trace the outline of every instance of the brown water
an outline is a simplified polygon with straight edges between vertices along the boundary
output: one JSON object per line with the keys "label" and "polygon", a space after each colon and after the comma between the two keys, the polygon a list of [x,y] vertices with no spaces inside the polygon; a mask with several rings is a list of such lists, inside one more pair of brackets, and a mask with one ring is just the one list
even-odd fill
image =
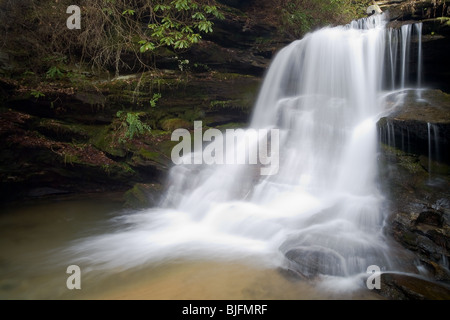
{"label": "brown water", "polygon": [[109,221],[116,216],[126,213],[118,200],[117,195],[96,196],[79,198],[63,197],[3,208],[0,217],[0,299],[114,299],[183,300],[187,299],[202,300],[257,300],[261,299],[280,300],[317,299],[374,299],[379,298],[368,290],[343,294],[333,293],[318,289],[308,282],[291,279],[277,269],[268,269],[245,260],[229,262],[199,261],[172,261],[161,264],[148,264],[126,270],[98,270],[86,261],[81,264],[81,290],[69,290],[66,286],[66,280],[70,275],[66,273],[66,267],[74,263],[64,251],[75,240],[115,230]]}

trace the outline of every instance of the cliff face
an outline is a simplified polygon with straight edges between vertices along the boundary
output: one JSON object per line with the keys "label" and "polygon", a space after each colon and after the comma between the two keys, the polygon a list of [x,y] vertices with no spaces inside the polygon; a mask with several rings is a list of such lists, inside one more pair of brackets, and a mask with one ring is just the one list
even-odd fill
{"label": "cliff face", "polygon": [[450,60],[445,57],[445,53],[450,51],[450,1],[440,0],[396,0],[392,1],[376,1],[384,13],[387,13],[391,21],[390,25],[393,27],[399,27],[404,23],[423,22],[423,35],[422,39],[423,49],[423,59],[424,67],[423,71],[426,85],[431,88],[440,89],[446,92],[450,92],[450,84],[448,80],[450,73]]}
{"label": "cliff face", "polygon": [[387,197],[386,210],[390,211],[387,228],[387,232],[399,242],[402,246],[415,253],[414,258],[409,264],[421,267],[423,272],[427,273],[436,280],[450,282],[450,274],[448,264],[450,253],[450,156],[448,151],[450,144],[449,138],[450,122],[450,96],[438,90],[428,90],[423,92],[422,100],[418,101],[416,93],[411,93],[406,97],[404,107],[398,109],[378,122],[381,144],[380,155],[381,184]]}
{"label": "cliff face", "polygon": [[[450,152],[450,143],[449,139],[450,129],[450,100],[448,95],[449,89],[450,61],[445,57],[450,47],[450,34],[449,1],[377,1],[383,11],[389,11],[392,27],[398,27],[405,23],[422,21],[423,25],[423,85],[434,90],[424,90],[419,101],[416,93],[410,93],[405,98],[405,104],[380,120],[378,124],[381,144],[380,155],[381,184],[387,196],[386,209],[389,217],[386,232],[411,253],[407,265],[416,266],[414,272],[424,274],[437,281],[450,284],[449,260],[450,256]],[[431,292],[424,293],[413,283],[417,280],[397,279],[395,275],[387,275],[384,281],[385,289],[382,294],[390,298],[413,299],[435,298]]]}
{"label": "cliff face", "polygon": [[[201,42],[189,50],[177,53],[168,50],[160,55],[156,63],[157,71],[126,74],[127,69],[119,70],[123,76],[113,78],[87,70],[80,72],[69,66],[61,68],[62,76],[37,78],[31,72],[21,69],[19,58],[0,48],[0,87],[2,108],[0,114],[2,155],[0,159],[0,199],[5,200],[62,193],[113,190],[127,190],[137,183],[161,183],[171,165],[170,150],[174,144],[170,139],[171,131],[178,127],[192,129],[194,120],[203,121],[204,126],[212,126],[221,128],[245,126],[257,95],[262,77],[276,51],[287,43],[276,29],[276,24],[263,13],[271,2],[245,1],[220,1],[227,6],[224,11],[225,19],[214,21],[214,33],[205,36]],[[151,132],[136,136],[126,141],[119,141],[128,123],[116,115],[121,110],[140,114],[140,119],[151,127]],[[24,73],[21,77],[11,79],[6,76],[14,72]],[[154,107],[150,102],[155,94],[162,95]],[[132,66],[134,56],[122,56]]]}

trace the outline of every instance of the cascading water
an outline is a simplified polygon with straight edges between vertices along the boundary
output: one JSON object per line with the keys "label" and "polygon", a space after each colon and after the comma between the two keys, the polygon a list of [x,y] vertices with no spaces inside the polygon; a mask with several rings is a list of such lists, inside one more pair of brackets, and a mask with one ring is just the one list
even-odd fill
{"label": "cascading water", "polygon": [[439,161],[440,152],[439,149],[439,129],[437,125],[431,123],[427,123],[428,139],[428,171],[431,177],[432,169],[432,161]]}
{"label": "cascading water", "polygon": [[[279,170],[276,175],[259,176],[259,171],[248,165],[177,165],[170,172],[169,187],[160,207],[123,217],[120,222],[125,226],[115,233],[85,240],[74,245],[71,249],[92,263],[108,267],[133,267],[141,264],[180,259],[246,260],[273,267],[288,267],[305,276],[326,275],[346,278],[366,272],[367,266],[376,265],[389,269],[397,268],[389,257],[389,248],[382,234],[384,215],[381,209],[383,198],[377,187],[377,138],[376,123],[385,110],[383,88],[385,78],[391,79],[392,89],[404,89],[406,84],[408,51],[411,27],[402,28],[400,33],[387,29],[384,15],[377,15],[353,22],[347,26],[321,29],[289,45],[277,54],[267,74],[254,110],[251,129],[279,128]],[[391,41],[402,38],[400,51]],[[398,67],[401,77],[396,81]]]}

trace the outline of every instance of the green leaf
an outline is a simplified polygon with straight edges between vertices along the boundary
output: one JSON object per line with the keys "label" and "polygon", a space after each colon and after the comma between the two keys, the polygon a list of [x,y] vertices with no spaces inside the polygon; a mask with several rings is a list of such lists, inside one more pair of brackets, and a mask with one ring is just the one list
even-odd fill
{"label": "green leaf", "polygon": [[160,39],[160,42],[165,45],[170,46],[174,44],[174,39],[171,37],[164,37]]}
{"label": "green leaf", "polygon": [[171,7],[167,5],[157,4],[159,5],[155,5],[154,10],[155,12],[159,11],[163,11],[170,10],[171,8]]}
{"label": "green leaf", "polygon": [[190,34],[194,32],[191,27],[187,26],[185,26],[181,29],[181,33],[182,32],[185,34]]}
{"label": "green leaf", "polygon": [[189,35],[187,36],[188,40],[192,43],[198,43],[201,38],[202,38],[200,34],[196,33],[193,33],[195,34]]}
{"label": "green leaf", "polygon": [[203,13],[199,12],[195,12],[192,16],[193,19],[202,20],[206,20],[206,18]]}
{"label": "green leaf", "polygon": [[[143,45],[140,48],[140,52],[142,53],[148,51],[152,51],[156,49],[155,45],[151,42],[144,41]],[[141,43],[142,41],[138,42],[141,44],[143,43]]]}
{"label": "green leaf", "polygon": [[175,42],[174,47],[176,49],[180,49],[187,48],[189,47],[189,43],[185,40],[180,40]]}
{"label": "green leaf", "polygon": [[187,0],[177,0],[172,2],[172,4],[174,4],[176,9],[179,11],[186,10],[184,11],[188,11],[190,8]]}
{"label": "green leaf", "polygon": [[152,96],[154,97],[150,100],[150,104],[152,108],[155,108],[156,106],[157,101],[163,96],[159,93],[156,93]]}
{"label": "green leaf", "polygon": [[199,30],[206,33],[214,31],[212,29],[212,25],[213,25],[211,21],[201,21],[196,24],[198,25],[196,25]]}
{"label": "green leaf", "polygon": [[29,93],[37,99],[41,97],[45,97],[45,93],[44,95],[43,93],[39,91],[34,90]]}
{"label": "green leaf", "polygon": [[133,15],[135,14],[135,10],[130,9],[126,9],[128,10],[123,11],[122,15]]}

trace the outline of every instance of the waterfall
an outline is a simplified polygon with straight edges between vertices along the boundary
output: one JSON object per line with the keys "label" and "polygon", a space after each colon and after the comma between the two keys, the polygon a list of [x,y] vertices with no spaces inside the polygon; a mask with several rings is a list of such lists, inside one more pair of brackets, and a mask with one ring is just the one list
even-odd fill
{"label": "waterfall", "polygon": [[422,55],[422,29],[423,25],[424,24],[420,23],[415,24],[415,25],[418,36],[418,49],[417,70],[417,86],[419,90],[417,90],[418,98],[419,99],[421,99],[421,90],[420,90],[422,86],[422,71],[423,65],[422,67],[423,62]]}
{"label": "waterfall", "polygon": [[408,64],[408,60],[410,41],[411,29],[411,25],[404,25],[401,27],[402,43],[402,54],[401,81],[401,89],[405,89],[405,81],[407,72]]}
{"label": "waterfall", "polygon": [[[407,88],[407,86],[421,88],[422,86],[422,75],[423,71],[422,62],[422,24],[420,21],[419,23],[403,25],[399,29],[389,28],[387,31],[387,43],[386,58],[388,62],[386,73],[386,80],[390,85],[387,87],[391,90],[400,89],[402,90]],[[416,85],[407,82],[412,80],[411,72],[417,72]],[[417,62],[417,66],[416,70],[412,70],[409,66],[415,62]],[[420,90],[418,90],[418,95],[420,95]],[[413,46],[413,40],[415,41]]]}
{"label": "waterfall", "polygon": [[[168,179],[169,187],[159,207],[123,217],[120,222],[126,226],[122,230],[78,243],[72,248],[90,261],[101,263],[105,267],[131,267],[148,262],[153,263],[182,259],[248,260],[260,265],[291,268],[304,276],[324,275],[340,277],[349,277],[366,272],[367,266],[376,265],[388,269],[397,268],[390,257],[389,247],[383,235],[382,228],[385,216],[381,206],[384,200],[377,183],[377,138],[376,123],[386,108],[382,97],[386,79],[392,79],[392,89],[405,89],[408,73],[409,46],[411,26],[402,27],[400,33],[387,29],[384,15],[375,15],[344,26],[323,28],[296,41],[279,51],[267,72],[254,109],[250,129],[279,129],[279,170],[276,175],[262,176],[250,165],[177,165],[170,172]],[[400,81],[396,82],[397,62],[400,66]],[[394,42],[401,37],[401,50]]]}
{"label": "waterfall", "polygon": [[[432,161],[439,161],[439,154],[440,156],[439,149],[439,134],[438,130],[439,130],[438,126],[434,124],[428,122],[427,124],[428,140],[428,171],[430,176],[431,176],[432,170]],[[433,147],[433,143],[434,141],[434,145]]]}

